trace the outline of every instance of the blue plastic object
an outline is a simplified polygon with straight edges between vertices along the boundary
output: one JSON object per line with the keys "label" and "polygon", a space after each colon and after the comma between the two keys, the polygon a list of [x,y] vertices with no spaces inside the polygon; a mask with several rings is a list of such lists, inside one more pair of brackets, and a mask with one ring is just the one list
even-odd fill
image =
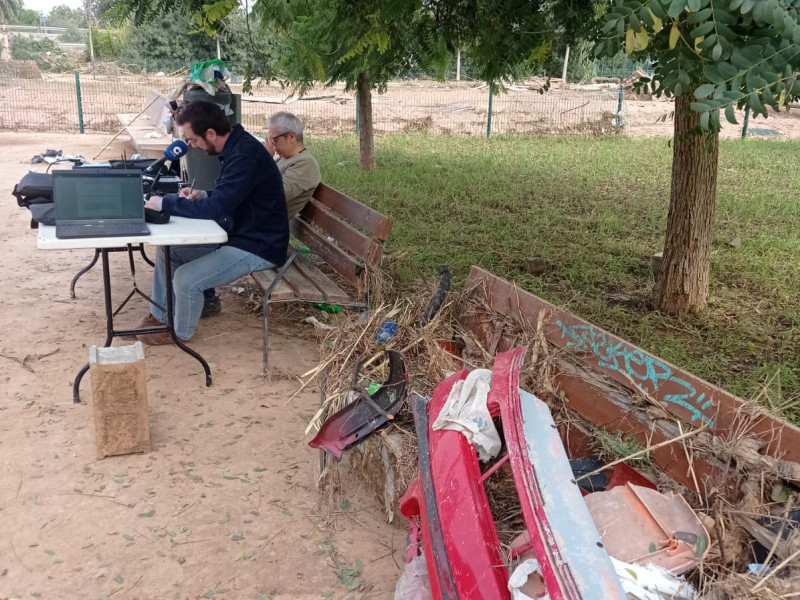
{"label": "blue plastic object", "polygon": [[390,320],[386,320],[382,325],[376,337],[376,341],[381,344],[385,344],[391,337],[395,335],[397,328],[397,324]]}

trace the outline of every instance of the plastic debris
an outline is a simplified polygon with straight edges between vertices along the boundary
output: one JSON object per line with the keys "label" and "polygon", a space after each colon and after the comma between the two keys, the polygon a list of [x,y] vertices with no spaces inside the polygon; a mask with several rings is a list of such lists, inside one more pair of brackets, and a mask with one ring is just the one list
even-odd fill
{"label": "plastic debris", "polygon": [[446,401],[433,425],[433,430],[451,430],[460,431],[476,449],[479,460],[485,462],[498,455],[501,445],[499,436],[487,407],[487,400],[492,378],[492,371],[485,369],[475,369],[465,379],[454,384]]}
{"label": "plastic debris", "polygon": [[611,559],[624,591],[630,600],[692,600],[696,598],[697,594],[693,587],[684,579],[673,574],[664,568],[651,564],[644,566],[623,562],[612,557]]}
{"label": "plastic debris", "polygon": [[585,500],[598,531],[601,533],[604,546],[610,556],[616,559],[641,565],[654,564],[665,568],[677,575],[690,571],[709,551],[709,536],[696,514],[681,495],[672,493],[664,494],[648,488],[627,483],[612,489],[587,495]]}
{"label": "plastic debris", "polygon": [[230,78],[230,72],[228,64],[218,59],[214,59],[209,61],[203,62],[192,63],[190,69],[190,74],[189,78],[191,82],[199,86],[210,95],[214,95],[217,90],[224,89],[228,89],[223,80]]}
{"label": "plastic debris", "polygon": [[313,316],[309,316],[304,319],[304,322],[308,323],[314,326],[315,329],[322,331],[328,331],[333,329],[334,327],[330,325],[322,323]]}
{"label": "plastic debris", "polygon": [[394,596],[394,600],[432,600],[432,596],[427,567],[424,554],[420,554],[412,559],[406,566],[397,583]]}
{"label": "plastic debris", "polygon": [[333,305],[325,303],[319,303],[315,305],[319,309],[325,312],[333,314],[338,314],[341,310],[341,305]]}
{"label": "plastic debris", "polygon": [[515,569],[509,579],[508,588],[511,593],[512,600],[549,600],[550,596],[544,591],[543,579],[540,574],[541,569],[537,559],[528,559],[519,564]]}
{"label": "plastic debris", "polygon": [[381,344],[385,344],[396,332],[397,328],[397,324],[390,320],[386,320],[382,325],[376,337],[376,341]]}
{"label": "plastic debris", "polygon": [[754,563],[750,563],[748,567],[747,573],[751,575],[758,576],[765,576],[769,574],[772,569],[770,565],[764,564]]}

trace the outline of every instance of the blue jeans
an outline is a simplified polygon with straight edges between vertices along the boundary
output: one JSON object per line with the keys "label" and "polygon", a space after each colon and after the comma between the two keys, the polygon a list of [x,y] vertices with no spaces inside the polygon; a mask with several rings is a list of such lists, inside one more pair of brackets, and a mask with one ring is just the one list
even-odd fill
{"label": "blue jeans", "polygon": [[[272,263],[256,255],[231,246],[203,245],[172,246],[170,254],[174,299],[174,327],[176,335],[182,340],[188,340],[193,336],[197,328],[204,301],[203,290],[230,283],[254,271],[276,268]],[[157,250],[152,291],[152,300],[166,309],[165,248],[160,246]],[[167,314],[157,306],[151,303],[150,311],[153,317],[163,323],[167,322]]]}

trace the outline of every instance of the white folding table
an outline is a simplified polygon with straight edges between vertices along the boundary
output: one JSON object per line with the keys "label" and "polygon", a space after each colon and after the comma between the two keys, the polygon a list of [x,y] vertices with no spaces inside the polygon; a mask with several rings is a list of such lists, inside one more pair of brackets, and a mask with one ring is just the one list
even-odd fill
{"label": "white folding table", "polygon": [[[55,234],[55,227],[40,225],[38,230],[37,247],[44,250],[93,249],[99,251],[102,261],[107,334],[104,346],[110,346],[112,339],[118,337],[163,332],[169,332],[173,340],[178,347],[198,360],[203,367],[206,375],[206,387],[212,384],[210,366],[200,354],[185,345],[176,335],[174,329],[174,303],[171,270],[170,247],[180,245],[211,244],[220,244],[227,241],[227,234],[214,220],[191,219],[173,216],[167,224],[147,224],[152,234],[143,236],[107,237],[72,239],[58,239]],[[135,287],[115,311],[112,306],[110,272],[108,254],[122,250],[129,252],[132,273],[134,266],[130,251],[133,245],[143,244],[165,247],[166,295],[166,303],[167,325],[144,329],[115,330],[114,325],[114,317],[135,292],[140,291]],[[89,367],[88,362],[80,370],[73,383],[73,402],[80,403],[79,390],[80,382]]]}

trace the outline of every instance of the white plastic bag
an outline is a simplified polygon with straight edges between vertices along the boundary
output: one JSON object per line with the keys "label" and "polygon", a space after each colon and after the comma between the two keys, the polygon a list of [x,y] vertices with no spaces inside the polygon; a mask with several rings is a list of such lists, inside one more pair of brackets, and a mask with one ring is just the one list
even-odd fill
{"label": "white plastic bag", "polygon": [[[509,579],[508,588],[512,595],[512,600],[534,600],[531,596],[527,595],[523,590],[523,586],[525,586],[531,574],[536,573],[540,573],[540,565],[536,559],[529,559],[524,561],[517,566]],[[537,596],[536,600],[549,600],[549,596],[546,592],[544,596]]]}
{"label": "white plastic bag", "polygon": [[645,566],[627,563],[610,557],[623,588],[629,600],[694,600],[697,594],[691,585],[684,579],[671,573],[665,568],[651,564]]}
{"label": "white plastic bag", "polygon": [[475,446],[479,459],[484,462],[497,456],[501,447],[500,439],[487,407],[487,399],[491,384],[492,371],[486,369],[475,369],[465,379],[455,383],[441,411],[433,425],[434,431],[442,429],[460,431]]}
{"label": "white plastic bag", "polygon": [[427,567],[424,554],[420,554],[412,559],[406,566],[397,583],[394,600],[432,600],[432,594],[430,586]]}

